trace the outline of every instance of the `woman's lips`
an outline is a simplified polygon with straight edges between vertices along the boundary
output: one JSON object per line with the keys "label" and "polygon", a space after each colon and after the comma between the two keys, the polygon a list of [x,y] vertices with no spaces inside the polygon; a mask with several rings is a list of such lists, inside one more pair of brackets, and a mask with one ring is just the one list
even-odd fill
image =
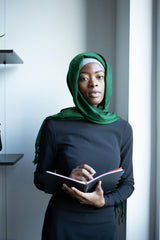
{"label": "woman's lips", "polygon": [[93,98],[95,98],[99,96],[101,92],[99,91],[91,91],[90,93],[89,91],[89,96]]}

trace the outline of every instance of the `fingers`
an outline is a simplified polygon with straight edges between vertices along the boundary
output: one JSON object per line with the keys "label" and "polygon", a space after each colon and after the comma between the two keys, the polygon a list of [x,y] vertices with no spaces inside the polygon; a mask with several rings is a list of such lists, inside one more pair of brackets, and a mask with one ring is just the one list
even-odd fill
{"label": "fingers", "polygon": [[98,187],[99,189],[103,187],[101,187],[102,181],[98,181],[97,185],[97,189]]}
{"label": "fingers", "polygon": [[99,208],[104,206],[105,202],[104,196],[103,195],[103,191],[101,185],[101,181],[99,181],[95,190],[96,191],[89,193],[91,192],[85,193],[80,191],[74,187],[71,187],[71,188],[75,194],[74,197],[82,204],[87,204],[92,205]]}
{"label": "fingers", "polygon": [[92,175],[94,175],[96,172],[93,168],[86,164],[82,165],[79,167],[86,170]]}
{"label": "fingers", "polygon": [[88,178],[89,180],[93,179],[93,175],[96,173],[94,169],[88,165],[86,164],[79,166],[72,170],[71,174],[70,175],[71,178],[76,179],[82,181],[87,181]]}
{"label": "fingers", "polygon": [[85,197],[86,194],[80,191],[76,188],[75,187],[71,187],[72,190],[78,195],[82,197]]}
{"label": "fingers", "polygon": [[73,169],[70,175],[71,178],[81,181],[86,181],[86,177],[85,176],[82,172],[83,171],[77,168],[75,169]]}
{"label": "fingers", "polygon": [[96,191],[98,195],[103,195],[103,191],[102,187],[101,183],[102,185],[102,181],[99,181],[97,184],[95,191]]}
{"label": "fingers", "polygon": [[65,184],[63,184],[62,187],[63,190],[68,194],[79,201],[81,203],[85,202],[84,201],[84,199],[82,195],[83,195],[83,192],[82,192],[77,189],[72,187],[72,188],[69,187]]}
{"label": "fingers", "polygon": [[63,190],[67,193],[71,194],[73,197],[73,195],[77,195],[82,196],[83,194],[84,193],[80,191],[74,187],[69,188],[71,187],[69,187],[65,184],[63,184],[62,187]]}
{"label": "fingers", "polygon": [[91,173],[89,171],[82,167],[82,169],[80,166],[80,171],[83,177],[85,177],[86,180],[88,177],[89,180],[93,179],[93,177]]}
{"label": "fingers", "polygon": [[82,204],[87,204],[88,202],[86,198],[86,193],[80,191],[76,188],[75,187],[71,187],[71,188],[74,193],[74,198],[75,198]]}
{"label": "fingers", "polygon": [[83,204],[87,204],[92,205],[99,208],[99,207],[103,207],[105,203],[105,200],[103,195],[103,191],[101,185],[101,181],[98,182],[98,183],[95,191],[90,193],[85,193],[78,190],[77,188],[73,187],[69,187],[65,184],[62,185],[63,190],[68,194],[79,201],[79,203]]}
{"label": "fingers", "polygon": [[63,183],[62,188],[66,193],[72,194],[73,193],[72,189],[65,184],[64,185]]}

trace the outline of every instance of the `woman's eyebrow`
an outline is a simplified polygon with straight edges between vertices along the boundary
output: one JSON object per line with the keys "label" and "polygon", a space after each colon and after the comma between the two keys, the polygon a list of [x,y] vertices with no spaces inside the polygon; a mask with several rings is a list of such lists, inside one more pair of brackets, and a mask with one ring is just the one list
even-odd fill
{"label": "woman's eyebrow", "polygon": [[[104,73],[104,71],[103,70],[99,70],[93,73],[97,73],[102,72]],[[87,72],[80,72],[80,74],[90,74]]]}
{"label": "woman's eyebrow", "polygon": [[80,74],[90,74],[87,72],[80,72]]}

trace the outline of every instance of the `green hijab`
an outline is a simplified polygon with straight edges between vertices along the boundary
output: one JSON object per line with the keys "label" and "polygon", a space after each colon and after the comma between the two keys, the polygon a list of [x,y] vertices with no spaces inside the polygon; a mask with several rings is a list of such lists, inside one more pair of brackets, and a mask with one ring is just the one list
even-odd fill
{"label": "green hijab", "polygon": [[[97,53],[93,52],[86,52],[78,55],[74,57],[69,66],[69,69],[67,75],[67,84],[70,91],[72,95],[75,106],[76,107],[65,108],[67,109],[62,109],[58,114],[47,117],[43,122],[40,129],[36,140],[35,149],[35,156],[34,163],[37,163],[38,159],[39,145],[40,141],[41,133],[43,126],[48,119],[65,120],[63,121],[72,120],[85,120],[98,124],[108,124],[113,122],[119,119],[120,117],[115,113],[110,112],[108,108],[109,106],[111,96],[112,92],[112,74],[111,69],[104,57]],[[80,92],[78,88],[78,81],[80,70],[81,63],[83,60],[83,58],[94,58],[100,62],[103,66],[105,70],[105,96],[102,102],[101,103],[98,107],[93,106],[89,104]]]}

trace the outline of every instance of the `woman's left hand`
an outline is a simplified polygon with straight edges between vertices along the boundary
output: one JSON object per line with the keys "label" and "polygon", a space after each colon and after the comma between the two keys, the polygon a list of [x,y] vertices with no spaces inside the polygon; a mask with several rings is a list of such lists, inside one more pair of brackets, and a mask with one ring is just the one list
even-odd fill
{"label": "woman's left hand", "polygon": [[74,187],[69,187],[65,184],[62,185],[63,190],[74,198],[78,200],[81,204],[86,204],[94,206],[98,208],[100,208],[104,206],[105,202],[104,196],[103,195],[103,191],[101,185],[101,181],[99,181],[95,190],[96,191],[85,193],[80,191]]}

